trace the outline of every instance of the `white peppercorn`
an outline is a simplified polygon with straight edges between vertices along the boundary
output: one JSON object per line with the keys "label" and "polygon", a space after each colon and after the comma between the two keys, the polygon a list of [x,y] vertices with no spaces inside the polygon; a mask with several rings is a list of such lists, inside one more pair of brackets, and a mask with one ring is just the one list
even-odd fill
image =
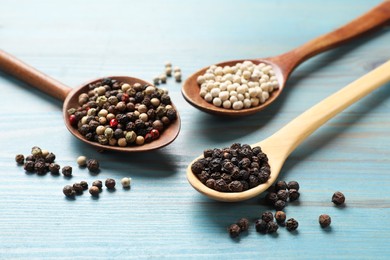
{"label": "white peppercorn", "polygon": [[77,161],[77,164],[82,167],[86,166],[87,160],[86,156],[79,156],[76,161]]}
{"label": "white peppercorn", "polygon": [[131,180],[133,180],[129,177],[125,177],[121,179],[121,183],[124,189],[125,188],[129,188],[131,184]]}
{"label": "white peppercorn", "polygon": [[137,136],[136,139],[136,144],[139,145],[143,145],[145,141],[143,136]]}

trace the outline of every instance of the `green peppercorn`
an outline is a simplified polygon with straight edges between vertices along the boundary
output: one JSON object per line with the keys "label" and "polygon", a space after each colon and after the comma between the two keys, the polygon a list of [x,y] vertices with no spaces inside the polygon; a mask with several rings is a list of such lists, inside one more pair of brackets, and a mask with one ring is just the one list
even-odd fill
{"label": "green peppercorn", "polygon": [[64,166],[62,169],[62,174],[66,177],[71,177],[72,175],[72,167],[70,166]]}
{"label": "green peppercorn", "polygon": [[24,155],[23,154],[19,154],[15,156],[15,161],[19,164],[24,164]]}
{"label": "green peppercorn", "polygon": [[36,157],[40,157],[42,156],[42,152],[41,148],[40,148],[36,146],[35,145],[32,149],[31,153],[34,157],[38,158]]}
{"label": "green peppercorn", "polygon": [[114,189],[116,184],[115,180],[110,178],[108,178],[107,180],[106,178],[105,185],[108,189]]}
{"label": "green peppercorn", "polygon": [[104,134],[108,139],[112,138],[113,134],[114,136],[114,131],[113,129],[108,127],[108,128],[105,129]]}
{"label": "green peppercorn", "polygon": [[137,136],[135,132],[134,131],[130,131],[126,133],[125,138],[127,143],[130,144],[135,142]]}
{"label": "green peppercorn", "polygon": [[74,190],[72,186],[68,185],[67,185],[63,188],[63,192],[65,196],[69,197],[73,197],[76,193],[76,191]]}

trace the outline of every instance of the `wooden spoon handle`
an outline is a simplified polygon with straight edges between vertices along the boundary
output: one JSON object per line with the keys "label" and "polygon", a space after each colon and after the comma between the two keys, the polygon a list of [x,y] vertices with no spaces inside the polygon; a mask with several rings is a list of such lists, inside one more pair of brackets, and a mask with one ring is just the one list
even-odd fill
{"label": "wooden spoon handle", "polygon": [[372,31],[390,23],[390,1],[388,0],[375,7],[371,10],[336,30],[318,37],[310,41],[299,47],[279,56],[272,58],[271,59],[281,67],[286,79],[292,71],[301,63],[315,55],[338,46],[346,42],[356,38],[368,32]]}
{"label": "wooden spoon handle", "polygon": [[50,77],[28,65],[0,49],[0,69],[5,72],[24,82],[25,82],[44,92],[53,97],[61,101],[64,101],[66,97],[71,90],[72,89],[56,80]]}
{"label": "wooden spoon handle", "polygon": [[289,154],[304,140],[319,127],[340,112],[355,102],[359,100],[377,88],[390,81],[390,60],[357,80],[351,83],[339,91],[330,96],[303,113],[273,135],[269,138],[265,140],[278,148],[279,152],[283,151],[285,152],[281,156],[282,159],[286,159]]}

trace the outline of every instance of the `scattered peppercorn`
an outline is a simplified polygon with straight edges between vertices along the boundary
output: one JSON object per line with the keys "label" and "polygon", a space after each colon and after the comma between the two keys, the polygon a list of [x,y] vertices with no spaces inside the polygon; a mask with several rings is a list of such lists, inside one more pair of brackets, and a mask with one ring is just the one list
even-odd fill
{"label": "scattered peppercorn", "polygon": [[107,180],[106,178],[105,185],[108,189],[114,189],[116,184],[115,180],[110,178],[108,178]]}
{"label": "scattered peppercorn", "polygon": [[99,162],[95,159],[91,159],[87,160],[87,167],[89,171],[94,172],[98,172],[100,168],[100,166]]}
{"label": "scattered peppercorn", "polygon": [[73,197],[76,193],[76,192],[72,186],[68,185],[67,185],[63,188],[63,192],[65,196],[69,197]]}
{"label": "scattered peppercorn", "polygon": [[277,196],[279,200],[287,201],[288,197],[289,197],[289,193],[284,189],[283,190],[279,190],[277,193]]}
{"label": "scattered peppercorn", "polygon": [[102,185],[103,187],[102,182],[103,181],[97,180],[93,182],[92,185],[93,186],[95,186],[99,188],[100,189],[102,189]]}
{"label": "scattered peppercorn", "polygon": [[77,164],[81,167],[85,167],[87,163],[87,158],[84,156],[79,156],[76,161],[77,161]]}
{"label": "scattered peppercorn", "polygon": [[59,165],[55,163],[51,163],[49,166],[49,170],[51,174],[58,175],[60,170],[60,165]]}
{"label": "scattered peppercorn", "polygon": [[294,218],[291,218],[287,220],[286,223],[286,229],[289,231],[293,231],[297,229],[299,224]]}
{"label": "scattered peppercorn", "polygon": [[324,228],[328,227],[331,223],[331,218],[330,216],[326,214],[323,214],[319,216],[319,223],[322,228]]}
{"label": "scattered peppercorn", "polygon": [[275,185],[275,190],[277,191],[281,190],[285,190],[287,189],[287,185],[285,181],[277,181]]}
{"label": "scattered peppercorn", "polygon": [[100,189],[96,186],[91,186],[89,189],[89,193],[93,196],[95,197],[99,195],[100,191]]}
{"label": "scattered peppercorn", "polygon": [[298,200],[299,196],[300,198],[300,193],[295,189],[290,189],[288,193],[289,194],[289,198],[290,202]]}
{"label": "scattered peppercorn", "polygon": [[267,231],[267,222],[266,222],[262,219],[258,219],[257,221],[256,219],[255,225],[256,231],[262,233],[266,233]]}
{"label": "scattered peppercorn", "polygon": [[24,155],[23,154],[19,154],[15,156],[15,161],[19,164],[24,164]]}
{"label": "scattered peppercorn", "polygon": [[83,193],[83,189],[84,190],[80,183],[74,183],[73,186],[74,191],[75,189],[76,194],[78,194],[78,195]]}
{"label": "scattered peppercorn", "polygon": [[272,213],[273,212],[264,212],[261,216],[261,217],[264,221],[268,223],[269,222],[273,221],[274,217]]}
{"label": "scattered peppercorn", "polygon": [[[191,166],[192,172],[197,176],[200,181],[210,188],[222,192],[241,192],[257,186],[268,181],[270,174],[270,167],[268,163],[268,159],[266,155],[262,153],[260,147],[252,147],[249,145],[236,143],[228,147],[221,149],[208,149],[204,151],[204,157],[195,161]],[[215,181],[207,181],[212,178]]]}
{"label": "scattered peppercorn", "polygon": [[82,186],[83,190],[87,190],[88,188],[88,183],[85,181],[81,181],[80,184]]}
{"label": "scattered peppercorn", "polygon": [[35,165],[34,161],[26,161],[24,165],[24,170],[28,172],[32,172],[30,173],[34,172],[34,165]]}
{"label": "scattered peppercorn", "polygon": [[241,227],[240,229],[239,225],[235,224],[232,224],[229,228],[229,233],[232,238],[238,237],[241,231]]}
{"label": "scattered peppercorn", "polygon": [[62,174],[67,177],[71,177],[72,175],[72,167],[70,166],[64,166],[62,169]]}
{"label": "scattered peppercorn", "polygon": [[345,200],[345,198],[344,194],[338,191],[334,193],[332,197],[332,202],[336,205],[338,206],[344,204]]}
{"label": "scattered peppercorn", "polygon": [[245,231],[247,231],[249,227],[249,220],[246,218],[240,218],[242,219],[238,220],[237,224],[240,228],[242,232]]}
{"label": "scattered peppercorn", "polygon": [[274,205],[274,208],[279,211],[283,210],[285,208],[286,204],[286,202],[282,200],[277,200]]}
{"label": "scattered peppercorn", "polygon": [[277,222],[277,223],[281,224],[285,224],[284,223],[286,219],[286,215],[285,212],[281,211],[277,211],[275,214],[275,218]]}
{"label": "scattered peppercorn", "polygon": [[294,181],[290,181],[289,183],[288,181],[287,187],[290,191],[290,189],[295,189],[297,191],[299,190],[299,186],[300,187],[298,182]]}
{"label": "scattered peppercorn", "polygon": [[269,222],[267,223],[267,227],[266,229],[267,233],[275,233],[278,229],[279,225],[278,227],[277,223],[273,222]]}
{"label": "scattered peppercorn", "polygon": [[121,179],[121,183],[124,189],[125,188],[129,188],[131,184],[131,178],[127,177],[125,177]]}

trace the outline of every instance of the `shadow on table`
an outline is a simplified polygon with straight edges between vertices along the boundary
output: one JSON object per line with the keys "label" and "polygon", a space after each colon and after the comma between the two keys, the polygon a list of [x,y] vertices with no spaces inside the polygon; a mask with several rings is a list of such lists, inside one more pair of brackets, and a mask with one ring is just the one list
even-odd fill
{"label": "shadow on table", "polygon": [[[330,66],[336,61],[373,39],[385,34],[388,33],[389,29],[385,29],[378,32],[371,34],[366,37],[362,38],[333,50],[321,54],[317,57],[312,59],[317,61],[308,65],[302,64],[301,66],[305,69],[293,72],[282,93],[274,103],[262,111],[253,115],[239,118],[231,118],[212,115],[202,112],[201,115],[194,120],[196,125],[203,125],[208,127],[203,130],[205,135],[212,142],[222,143],[237,139],[260,130],[273,119],[276,114],[280,111],[287,98],[294,88],[303,79],[310,77],[310,74],[320,71],[325,67]],[[382,62],[378,62],[377,64],[371,64],[368,68],[364,68],[368,71],[374,68]]]}

